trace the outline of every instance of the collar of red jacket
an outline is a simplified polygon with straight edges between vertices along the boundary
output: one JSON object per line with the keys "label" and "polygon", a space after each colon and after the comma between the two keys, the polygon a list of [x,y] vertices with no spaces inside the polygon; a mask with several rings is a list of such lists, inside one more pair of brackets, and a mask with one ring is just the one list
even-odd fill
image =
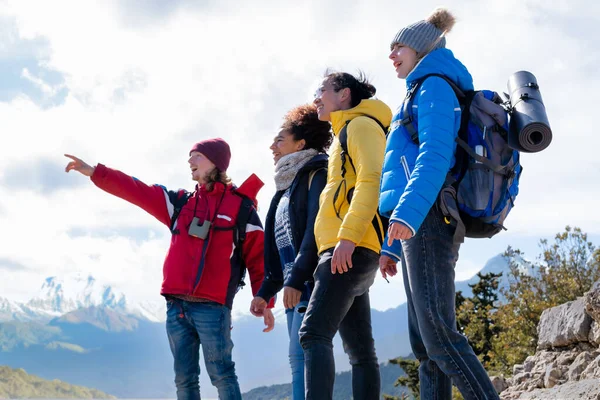
{"label": "collar of red jacket", "polygon": [[206,186],[204,185],[199,185],[201,186],[196,185],[196,191],[200,193],[204,196],[220,196],[226,190],[230,190],[234,186],[231,184],[226,185],[220,182],[215,182],[211,191],[207,191]]}
{"label": "collar of red jacket", "polygon": [[237,192],[251,199],[257,207],[257,194],[264,185],[264,182],[255,174],[251,174],[238,188],[231,184],[226,185],[220,182],[216,182],[213,186],[213,190],[207,192],[205,185],[196,186],[196,191],[201,193],[202,195],[211,196],[220,196],[226,190],[231,190],[233,189]]}

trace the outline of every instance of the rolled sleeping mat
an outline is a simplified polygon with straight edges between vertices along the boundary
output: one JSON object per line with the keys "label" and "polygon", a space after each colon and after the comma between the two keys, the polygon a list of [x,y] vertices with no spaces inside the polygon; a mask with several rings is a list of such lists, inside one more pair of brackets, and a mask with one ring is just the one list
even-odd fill
{"label": "rolled sleeping mat", "polygon": [[546,112],[535,76],[531,73],[526,71],[520,71],[513,74],[509,79],[507,84],[508,88],[511,107],[508,140],[509,147],[522,152],[538,152],[547,148],[552,140],[552,132],[548,120]]}

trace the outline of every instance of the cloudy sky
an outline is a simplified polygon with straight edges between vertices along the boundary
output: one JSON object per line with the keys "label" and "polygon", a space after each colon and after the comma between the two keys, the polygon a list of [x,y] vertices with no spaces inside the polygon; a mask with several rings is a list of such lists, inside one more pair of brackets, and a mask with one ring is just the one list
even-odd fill
{"label": "cloudy sky", "polygon": [[[158,299],[162,262],[169,240],[168,230],[142,211],[95,188],[88,179],[77,174],[64,174],[65,153],[72,153],[92,164],[99,162],[124,171],[148,183],[160,183],[172,188],[193,188],[187,163],[188,148],[199,139],[220,136],[231,142],[233,154],[230,173],[239,184],[253,171],[267,183],[259,197],[263,217],[274,192],[270,143],[286,110],[309,100],[326,66],[351,72],[363,69],[378,89],[377,96],[395,110],[406,92],[388,58],[389,42],[399,28],[426,17],[440,3],[431,1],[407,2],[381,0],[285,1],[188,1],[184,0],[58,1],[0,0],[0,286],[0,296],[24,301],[41,286],[44,277],[76,273],[91,274],[139,299]],[[457,267],[457,278],[466,279],[509,244],[523,249],[531,259],[537,255],[539,238],[553,236],[568,224],[580,227],[600,244],[600,214],[597,207],[600,175],[597,98],[600,91],[600,46],[597,40],[600,23],[600,3],[589,0],[560,1],[522,0],[448,0],[445,4],[459,19],[448,39],[448,47],[469,67],[477,87],[505,91],[508,77],[518,70],[529,70],[537,76],[555,137],[550,147],[542,153],[522,155],[524,170],[516,207],[505,223],[509,229],[492,240],[472,240],[464,244]],[[405,299],[399,277],[388,284],[379,277],[372,289],[372,306],[382,310],[397,305]],[[235,303],[236,312],[247,310],[250,293],[246,289]]]}

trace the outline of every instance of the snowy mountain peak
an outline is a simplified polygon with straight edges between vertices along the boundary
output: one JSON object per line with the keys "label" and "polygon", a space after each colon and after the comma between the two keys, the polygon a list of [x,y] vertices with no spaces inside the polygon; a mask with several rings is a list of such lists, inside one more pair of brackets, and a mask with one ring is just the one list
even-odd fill
{"label": "snowy mountain peak", "polygon": [[147,302],[140,303],[129,301],[125,294],[112,286],[99,281],[91,275],[75,274],[63,277],[50,276],[44,280],[38,293],[34,294],[27,303],[19,303],[0,298],[0,321],[7,320],[49,320],[77,310],[92,308],[105,308],[124,315],[132,315],[144,319],[156,322],[164,319],[164,303],[157,300],[156,304]]}
{"label": "snowy mountain peak", "polygon": [[5,298],[0,297],[0,321],[19,319],[18,316],[24,314],[25,310],[24,312],[22,305],[18,303]]}
{"label": "snowy mountain peak", "polygon": [[63,278],[53,277],[46,278],[40,290],[40,294],[31,299],[27,304],[28,307],[57,316],[82,308],[86,308],[94,306],[103,306],[118,311],[125,312],[127,304],[125,294],[116,291],[110,286],[101,284],[93,276],[82,276],[80,273]]}

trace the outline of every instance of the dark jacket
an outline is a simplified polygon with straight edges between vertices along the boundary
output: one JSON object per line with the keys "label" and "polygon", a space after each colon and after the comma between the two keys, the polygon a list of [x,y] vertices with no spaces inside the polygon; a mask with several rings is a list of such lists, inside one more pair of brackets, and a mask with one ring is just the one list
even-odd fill
{"label": "dark jacket", "polygon": [[[268,301],[273,297],[285,286],[292,287],[303,292],[302,300],[309,300],[305,282],[313,282],[313,274],[318,262],[318,254],[314,232],[314,224],[319,208],[319,197],[327,181],[327,166],[328,156],[324,154],[318,154],[309,161],[297,174],[291,186],[289,212],[293,241],[296,253],[296,258],[289,278],[284,282],[282,265],[275,239],[274,227],[276,210],[280,200],[285,190],[278,191],[273,198],[266,218],[264,251],[265,257],[264,263],[265,278],[257,295]],[[309,178],[312,171],[316,171],[313,175],[309,191]]]}

